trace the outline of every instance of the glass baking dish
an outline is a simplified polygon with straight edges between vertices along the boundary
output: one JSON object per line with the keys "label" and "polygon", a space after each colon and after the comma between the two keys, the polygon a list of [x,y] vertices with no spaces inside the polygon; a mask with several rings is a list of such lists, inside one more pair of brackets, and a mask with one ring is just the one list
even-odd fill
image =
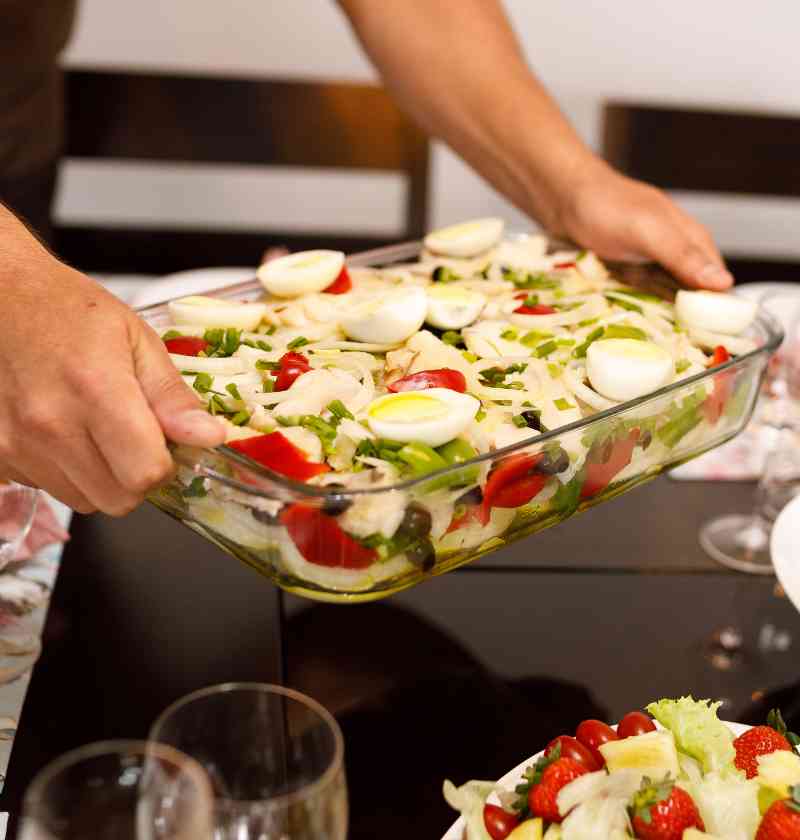
{"label": "glass baking dish", "polygon": [[[747,333],[757,347],[716,367],[590,417],[436,472],[387,486],[349,490],[298,483],[264,468],[227,446],[205,451],[181,446],[172,449],[178,468],[174,481],[148,495],[149,501],[288,591],[316,600],[351,603],[381,598],[453,569],[616,496],[729,440],[743,429],[750,419],[768,359],[783,339],[779,326],[762,310]],[[494,507],[486,511],[474,491],[458,499],[455,516],[448,530],[432,539],[416,533],[420,500],[427,503],[446,487],[452,488],[454,473],[473,467],[491,476],[504,469],[510,474],[538,474],[547,477],[542,491],[531,501],[516,508]],[[406,550],[388,557],[372,551],[370,561],[354,557],[339,545],[329,522],[355,503],[363,505],[405,504]],[[407,243],[350,256],[349,266],[384,266],[412,260],[419,254],[421,243]],[[615,278],[666,296],[665,274],[655,267],[612,265]],[[253,301],[264,294],[256,279],[207,293],[222,298]],[[166,303],[139,310],[141,315],[153,328],[163,328],[171,322]],[[573,452],[587,453],[573,465]]]}

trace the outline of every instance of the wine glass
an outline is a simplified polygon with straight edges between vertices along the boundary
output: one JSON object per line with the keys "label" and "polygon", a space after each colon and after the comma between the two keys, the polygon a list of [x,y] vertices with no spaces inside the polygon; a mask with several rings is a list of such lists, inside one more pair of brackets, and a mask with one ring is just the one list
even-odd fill
{"label": "wine glass", "polygon": [[212,840],[213,795],[207,774],[197,762],[171,747],[143,741],[109,741],[89,745],[70,752],[52,762],[37,775],[24,796],[20,840]]}
{"label": "wine glass", "polygon": [[40,491],[33,488],[13,482],[0,482],[0,570],[13,560],[19,548],[27,536],[32,524]]}
{"label": "wine glass", "polygon": [[347,796],[343,760],[343,739],[337,723],[322,706],[299,692],[278,686],[255,683],[232,683],[200,690],[176,702],[163,713],[151,729],[152,740],[172,745],[198,760],[210,776],[214,790],[215,840],[345,840],[347,829]]}
{"label": "wine glass", "polygon": [[769,448],[755,494],[753,510],[745,514],[732,514],[719,517],[705,524],[700,531],[700,543],[704,550],[721,565],[749,574],[774,574],[769,551],[770,533],[777,514],[800,489],[800,453],[798,449],[800,430],[800,417],[798,413],[798,399],[800,395],[800,293],[777,292],[763,297],[761,303],[772,312],[779,313],[786,327],[784,344],[769,365],[759,406],[759,416],[770,441]]}

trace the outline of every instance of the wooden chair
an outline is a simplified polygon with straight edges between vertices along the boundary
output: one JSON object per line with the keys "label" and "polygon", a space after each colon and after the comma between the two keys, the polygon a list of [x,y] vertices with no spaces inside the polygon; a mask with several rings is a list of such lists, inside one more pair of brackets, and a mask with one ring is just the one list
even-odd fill
{"label": "wooden chair", "polygon": [[[404,237],[416,238],[426,230],[429,152],[428,138],[401,112],[384,90],[371,85],[134,74],[74,70],[66,73],[67,113],[66,158],[217,164],[227,163],[402,172],[407,178]],[[384,239],[358,234],[338,236],[282,231],[167,230],[63,225],[55,230],[55,248],[62,257],[86,270],[154,274],[202,266],[257,264],[267,245],[285,245],[293,250],[311,247],[333,247],[350,252],[386,243]]]}
{"label": "wooden chair", "polygon": [[[604,107],[602,144],[604,157],[614,166],[629,175],[666,189],[800,198],[800,117],[704,110],[615,102],[610,102]],[[738,280],[800,280],[800,263],[749,257],[745,254],[732,253],[727,262]]]}

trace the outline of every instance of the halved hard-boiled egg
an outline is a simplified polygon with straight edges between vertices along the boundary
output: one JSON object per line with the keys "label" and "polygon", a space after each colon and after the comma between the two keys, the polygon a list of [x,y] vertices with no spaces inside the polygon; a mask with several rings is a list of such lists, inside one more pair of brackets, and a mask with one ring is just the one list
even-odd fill
{"label": "halved hard-boiled egg", "polygon": [[343,268],[345,258],[343,252],[330,250],[312,250],[291,254],[266,262],[259,267],[257,274],[259,280],[267,292],[275,296],[287,298],[320,292],[333,283]]}
{"label": "halved hard-boiled egg", "polygon": [[367,409],[367,421],[371,431],[377,436],[401,442],[419,442],[435,447],[453,440],[470,425],[481,405],[479,400],[472,396],[443,388],[432,388],[421,391],[413,391],[384,395],[373,401]]}
{"label": "halved hard-boiled egg", "polygon": [[266,303],[245,303],[204,296],[189,296],[170,302],[168,308],[174,324],[212,327],[236,328],[247,331],[252,331],[258,326],[266,311]]}
{"label": "halved hard-boiled egg", "polygon": [[652,342],[626,338],[597,340],[588,347],[586,358],[586,372],[591,385],[601,395],[611,400],[625,401],[644,395],[667,384],[674,374],[674,364],[671,356],[662,348]]}
{"label": "halved hard-boiled egg", "polygon": [[739,335],[753,322],[757,311],[757,303],[750,299],[732,294],[706,291],[697,291],[679,290],[676,296],[675,306],[678,322],[690,328],[703,329],[727,335]]}
{"label": "halved hard-boiled egg", "polygon": [[449,257],[466,258],[476,256],[497,244],[502,237],[504,226],[503,220],[498,218],[484,218],[454,225],[431,232],[424,238],[424,245],[431,252]]}
{"label": "halved hard-boiled egg", "polygon": [[432,326],[440,329],[451,330],[460,329],[471,324],[478,318],[488,299],[482,294],[462,287],[456,286],[433,284],[427,288],[426,292],[428,300],[426,322]]}
{"label": "halved hard-boiled egg", "polygon": [[357,341],[380,344],[393,344],[403,342],[418,331],[424,322],[428,306],[428,300],[424,289],[420,287],[406,287],[383,292],[355,306],[340,319],[340,326],[347,336]]}

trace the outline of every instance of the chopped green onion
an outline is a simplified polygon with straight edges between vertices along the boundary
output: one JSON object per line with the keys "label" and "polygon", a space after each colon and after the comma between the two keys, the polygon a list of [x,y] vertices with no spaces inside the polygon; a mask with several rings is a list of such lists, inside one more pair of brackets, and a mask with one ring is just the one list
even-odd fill
{"label": "chopped green onion", "polygon": [[692,365],[688,359],[679,359],[676,364],[676,373],[680,374],[681,373],[688,369]]}
{"label": "chopped green onion", "polygon": [[265,334],[269,336],[273,335],[276,332],[277,328],[275,325],[271,325],[266,329]]}
{"label": "chopped green onion", "polygon": [[526,419],[520,414],[512,416],[512,422],[516,427],[521,428],[526,428],[528,424]]}
{"label": "chopped green onion", "polygon": [[519,289],[528,289],[551,290],[560,288],[560,282],[544,273],[533,274],[529,273],[521,277],[517,273],[512,271],[504,278],[511,280]]}
{"label": "chopped green onion", "polygon": [[170,329],[162,335],[162,341],[166,342],[172,339],[177,338],[183,337],[182,333],[174,329]]}
{"label": "chopped green onion", "polygon": [[213,416],[219,413],[225,414],[228,410],[224,402],[220,396],[214,393],[208,405],[210,411]]}
{"label": "chopped green onion", "polygon": [[476,412],[475,418],[476,422],[480,422],[486,418],[487,414],[485,410],[482,408]]}
{"label": "chopped green onion", "polygon": [[339,399],[334,400],[327,406],[327,410],[339,421],[345,419],[354,420],[354,416]]}
{"label": "chopped green onion", "polygon": [[237,350],[240,344],[241,330],[230,328],[226,330],[223,344],[223,348],[225,355],[230,356]]}
{"label": "chopped green onion", "polygon": [[204,394],[209,392],[213,386],[213,377],[207,373],[203,372],[197,374],[191,386],[199,393]]}
{"label": "chopped green onion", "polygon": [[641,307],[629,301],[619,298],[612,293],[606,293],[604,296],[610,303],[626,310],[636,312],[643,315],[643,311]]}
{"label": "chopped green onion", "polygon": [[648,340],[647,332],[639,328],[631,326],[616,324],[612,324],[605,327],[603,338],[608,339],[624,338],[644,341]]}
{"label": "chopped green onion", "polygon": [[458,281],[462,278],[449,268],[446,266],[440,265],[435,268],[432,273],[432,280],[435,282],[446,283]]}
{"label": "chopped green onion", "polygon": [[598,322],[599,318],[596,317],[594,318],[587,319],[579,322],[577,326],[580,327],[584,327],[589,326]]}
{"label": "chopped green onion", "polygon": [[182,491],[183,497],[204,497],[208,494],[205,485],[205,478],[198,476],[193,478],[189,485]]}
{"label": "chopped green onion", "polygon": [[423,475],[446,467],[447,463],[444,459],[436,450],[424,443],[414,441],[404,445],[397,454],[399,458],[409,466],[415,475]]}
{"label": "chopped green onion", "polygon": [[516,340],[518,336],[518,332],[513,329],[506,329],[501,334],[501,338],[507,340],[512,341]]}
{"label": "chopped green onion", "polygon": [[463,344],[463,338],[459,331],[448,330],[442,334],[441,339],[444,343],[454,347],[457,347]]}
{"label": "chopped green onion", "polygon": [[570,347],[575,345],[575,339],[560,338],[556,340],[559,347]]}
{"label": "chopped green onion", "polygon": [[244,401],[235,383],[229,383],[225,389],[233,398],[239,401]]}
{"label": "chopped green onion", "polygon": [[541,341],[552,337],[552,333],[541,331],[533,330],[526,333],[520,340],[521,343],[527,347],[532,348],[539,344]]}
{"label": "chopped green onion", "polygon": [[259,370],[275,371],[280,369],[280,364],[277,362],[260,359],[255,362],[255,367]]}
{"label": "chopped green onion", "polygon": [[576,358],[584,358],[588,348],[592,343],[602,337],[605,331],[604,327],[598,327],[587,336],[584,342],[573,351],[573,356]]}
{"label": "chopped green onion", "polygon": [[287,349],[292,351],[309,344],[309,340],[303,336],[299,336],[291,341],[287,345]]}
{"label": "chopped green onion", "polygon": [[231,418],[231,422],[235,425],[240,426],[246,425],[249,421],[251,416],[249,412],[243,410],[238,412]]}
{"label": "chopped green onion", "polygon": [[537,358],[545,358],[551,353],[558,349],[558,343],[554,340],[550,340],[538,346],[534,351],[534,356]]}
{"label": "chopped green onion", "polygon": [[275,388],[275,381],[268,377],[263,382],[263,393],[270,393],[274,392]]}
{"label": "chopped green onion", "polygon": [[559,398],[554,401],[554,406],[561,411],[569,410],[575,408],[575,406],[569,403],[565,398]]}
{"label": "chopped green onion", "polygon": [[563,373],[563,368],[559,364],[550,362],[547,366],[548,370],[552,378],[556,379],[560,377]]}

